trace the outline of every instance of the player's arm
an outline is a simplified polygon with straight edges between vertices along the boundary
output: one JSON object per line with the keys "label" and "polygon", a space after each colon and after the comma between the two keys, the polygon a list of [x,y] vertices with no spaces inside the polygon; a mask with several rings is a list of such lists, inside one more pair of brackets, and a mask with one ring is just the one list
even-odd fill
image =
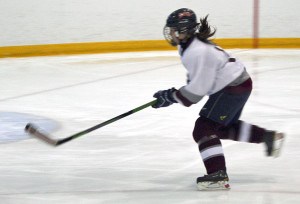
{"label": "player's arm", "polygon": [[213,61],[215,60],[209,58],[209,55],[205,55],[205,57],[204,54],[197,56],[194,61],[193,64],[190,64],[191,68],[189,75],[189,80],[190,80],[188,84],[182,87],[177,91],[173,93],[173,97],[174,97],[176,101],[183,105],[188,107],[199,102],[203,97],[209,93],[213,86],[216,73],[216,61]]}
{"label": "player's arm", "polygon": [[189,71],[189,76],[190,82],[186,85],[182,87],[178,90],[173,88],[166,90],[162,90],[155,93],[154,96],[158,102],[151,107],[155,108],[166,107],[175,103],[179,103],[183,105],[188,107],[200,101],[204,96],[208,94],[213,85],[216,73],[215,66],[216,61],[209,59],[207,54],[204,53],[200,55],[195,55],[195,57],[189,59],[188,63]]}

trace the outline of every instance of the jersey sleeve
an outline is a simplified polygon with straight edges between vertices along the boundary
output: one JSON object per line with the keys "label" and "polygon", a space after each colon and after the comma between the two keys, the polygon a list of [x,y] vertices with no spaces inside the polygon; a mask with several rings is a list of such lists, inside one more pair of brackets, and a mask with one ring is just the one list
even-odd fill
{"label": "jersey sleeve", "polygon": [[188,84],[180,88],[174,95],[174,96],[177,101],[185,106],[189,106],[198,102],[206,95],[207,95],[214,85],[216,76],[217,65],[218,67],[217,60],[207,51],[196,55],[189,59],[185,64],[187,68],[190,81]]}

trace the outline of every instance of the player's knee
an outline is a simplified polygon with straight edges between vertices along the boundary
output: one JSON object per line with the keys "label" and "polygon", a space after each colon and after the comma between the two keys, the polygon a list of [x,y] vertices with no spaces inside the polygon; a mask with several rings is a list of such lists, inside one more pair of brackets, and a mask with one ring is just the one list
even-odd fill
{"label": "player's knee", "polygon": [[201,138],[205,136],[204,134],[205,132],[206,126],[205,122],[205,118],[201,117],[200,117],[196,120],[193,132],[193,137],[195,142],[198,143]]}
{"label": "player's knee", "polygon": [[197,143],[204,137],[212,135],[215,135],[219,126],[218,124],[204,117],[200,117],[196,120],[195,125],[193,132],[193,137],[196,143]]}

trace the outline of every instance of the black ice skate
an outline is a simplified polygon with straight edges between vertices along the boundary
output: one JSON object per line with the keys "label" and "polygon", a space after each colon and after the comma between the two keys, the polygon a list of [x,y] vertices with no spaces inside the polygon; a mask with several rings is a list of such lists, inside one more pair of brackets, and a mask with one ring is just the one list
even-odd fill
{"label": "black ice skate", "polygon": [[266,150],[267,156],[279,157],[278,156],[280,155],[280,151],[282,147],[285,136],[283,133],[277,133],[273,131],[269,131],[265,133],[264,137],[264,141],[266,145],[267,149]]}
{"label": "black ice skate", "polygon": [[204,175],[203,177],[198,177],[197,180],[197,185],[199,190],[229,190],[230,188],[230,186],[228,182],[229,180],[227,173],[223,170],[222,170],[215,172],[208,175]]}

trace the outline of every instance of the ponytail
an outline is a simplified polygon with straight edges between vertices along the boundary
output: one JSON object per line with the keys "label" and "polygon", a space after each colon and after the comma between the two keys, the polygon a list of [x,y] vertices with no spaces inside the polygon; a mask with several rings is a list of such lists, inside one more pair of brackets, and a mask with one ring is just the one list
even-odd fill
{"label": "ponytail", "polygon": [[209,25],[207,20],[208,16],[209,15],[205,16],[206,17],[200,19],[200,26],[197,33],[196,32],[196,37],[201,41],[208,43],[210,43],[209,38],[213,36],[214,36],[215,32],[216,34],[216,30],[215,28],[211,29],[210,25]]}

